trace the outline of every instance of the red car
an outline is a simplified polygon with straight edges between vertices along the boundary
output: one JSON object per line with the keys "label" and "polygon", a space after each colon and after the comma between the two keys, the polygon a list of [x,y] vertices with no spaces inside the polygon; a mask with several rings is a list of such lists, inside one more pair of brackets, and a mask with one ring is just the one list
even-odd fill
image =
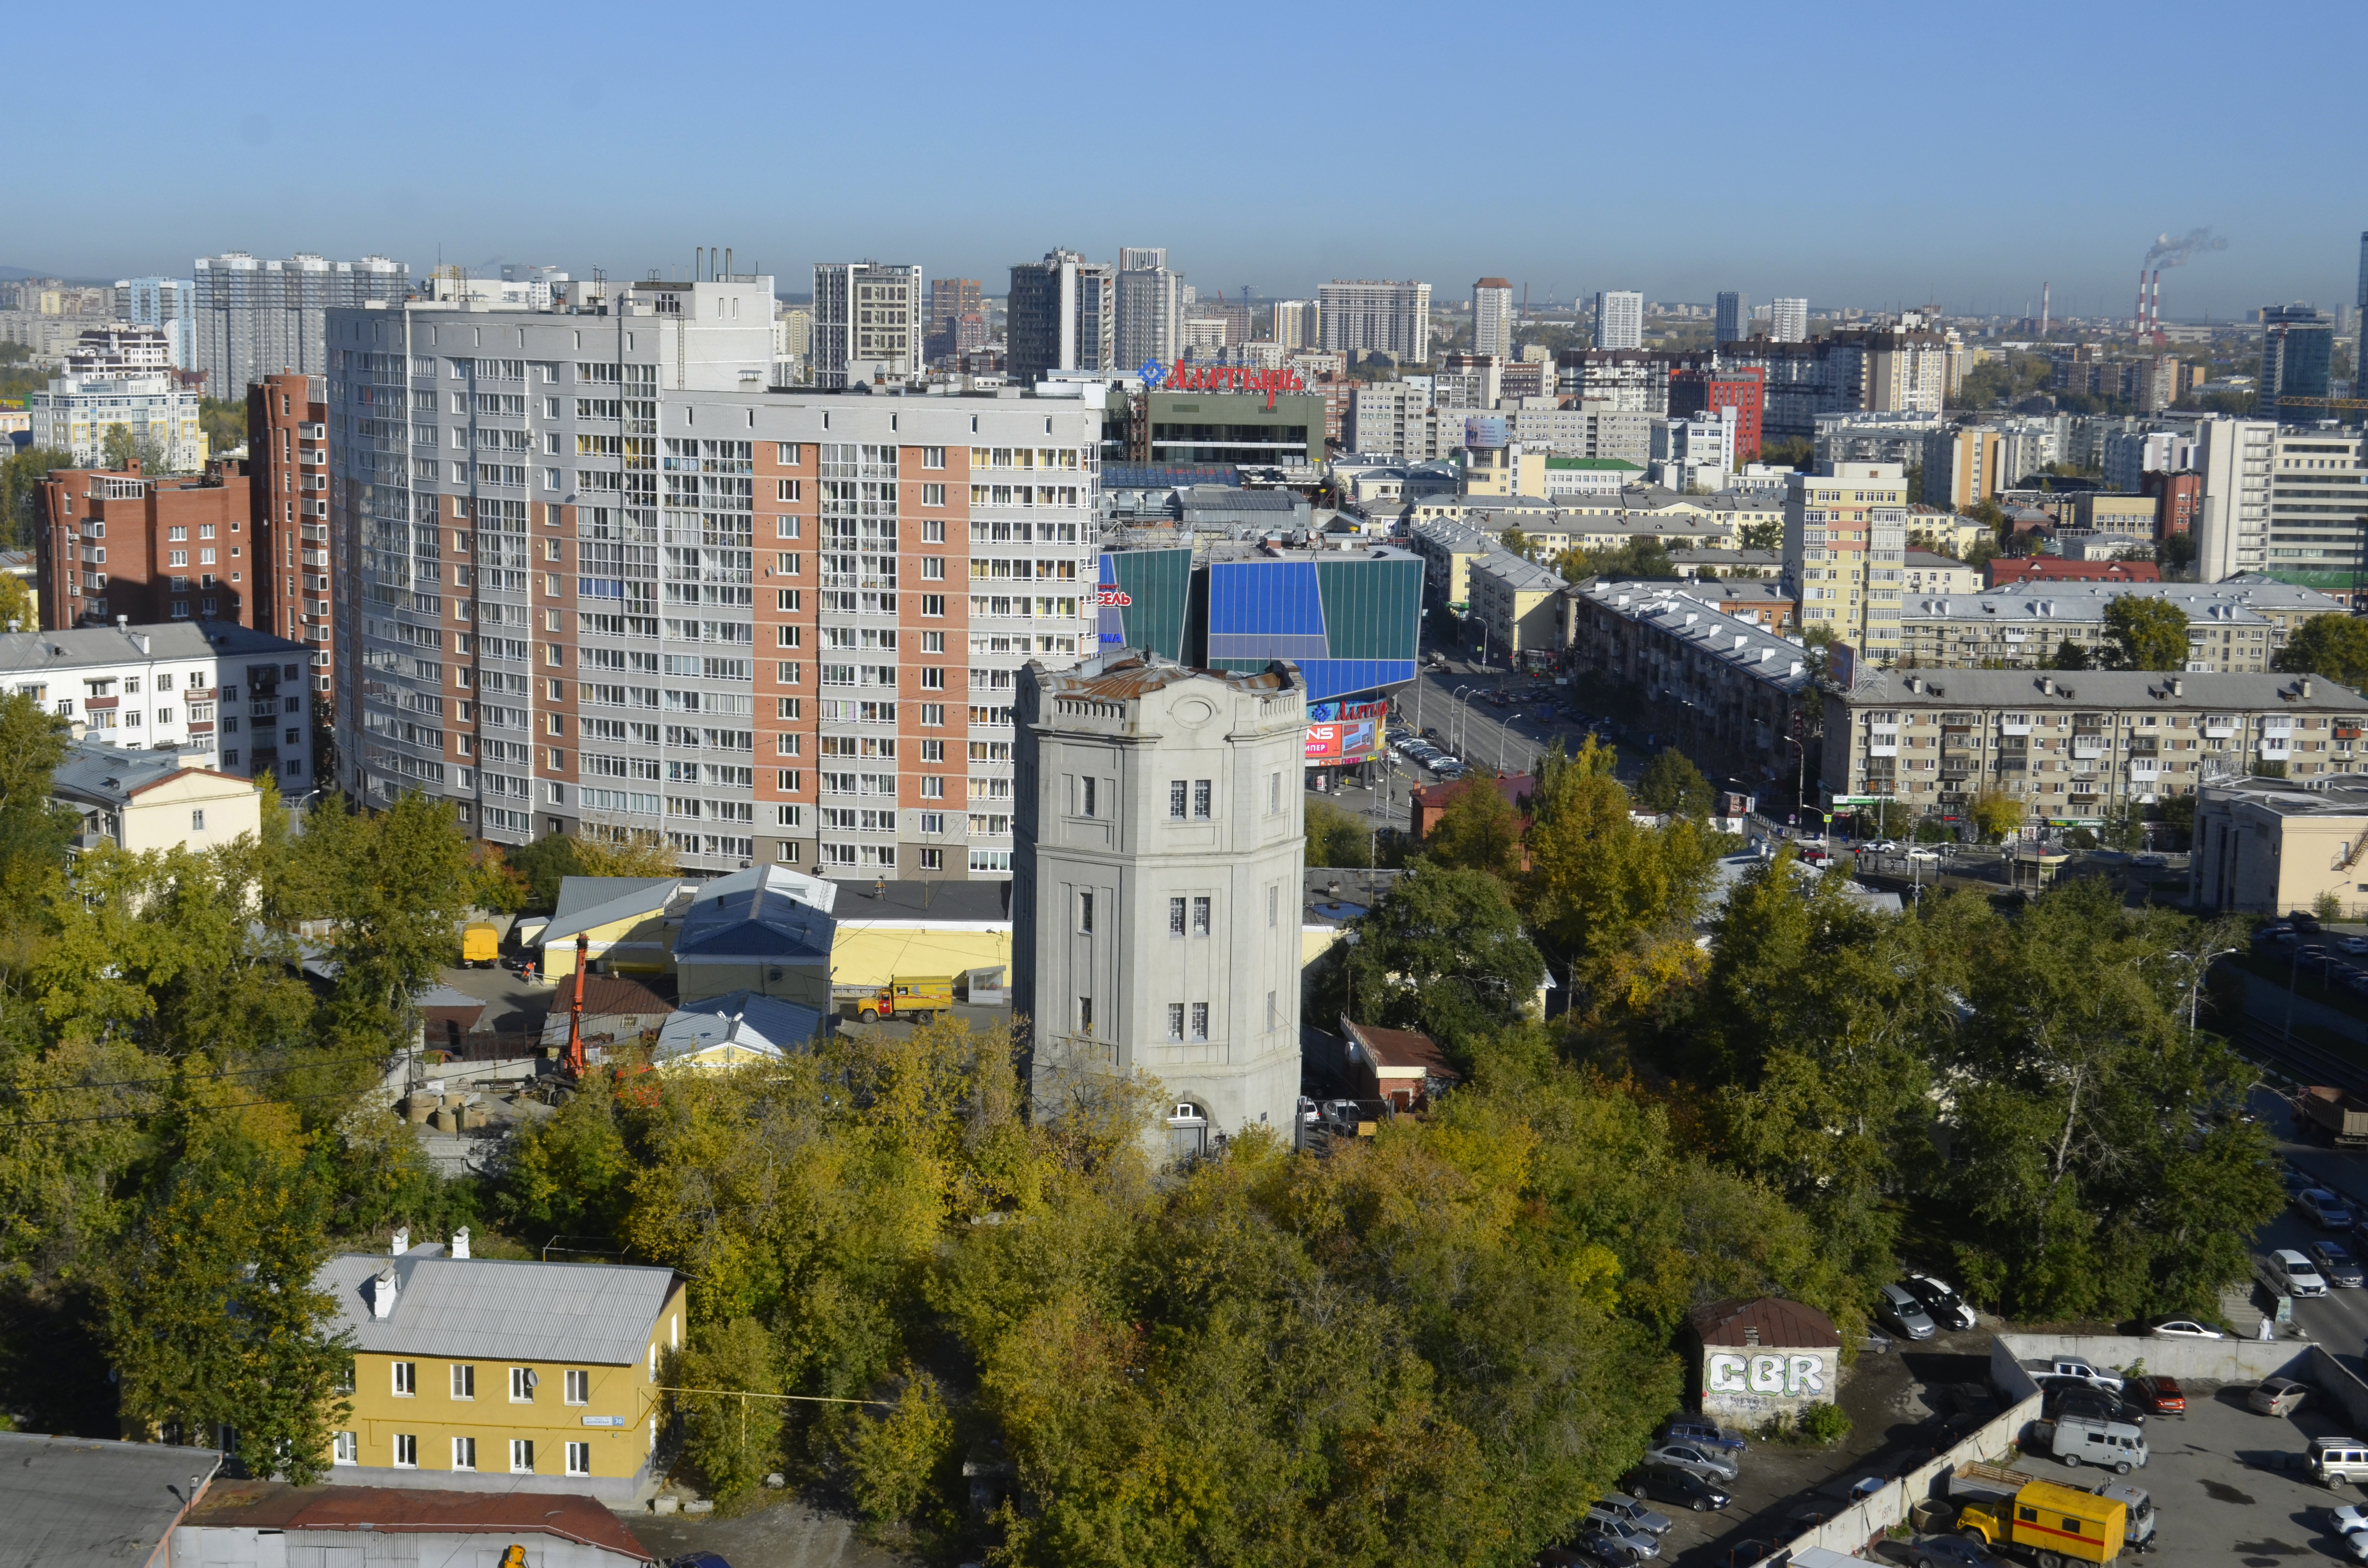
{"label": "red car", "polygon": [[2167,1375],[2148,1374],[2132,1380],[2125,1392],[2128,1399],[2148,1413],[2184,1415],[2186,1404],[2182,1390],[2175,1379]]}

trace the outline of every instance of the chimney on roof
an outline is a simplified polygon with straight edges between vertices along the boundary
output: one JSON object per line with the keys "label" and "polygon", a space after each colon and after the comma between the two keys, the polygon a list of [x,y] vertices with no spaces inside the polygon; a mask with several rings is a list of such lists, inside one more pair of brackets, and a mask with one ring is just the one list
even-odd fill
{"label": "chimney on roof", "polygon": [[2042,676],[2039,682],[2040,688],[2044,694],[2052,696],[2055,694],[2055,682],[2052,676]]}
{"label": "chimney on roof", "polygon": [[2300,695],[2306,699],[2312,696],[2312,682],[2309,676],[2305,675],[2300,679]]}
{"label": "chimney on roof", "polygon": [[2184,692],[2184,685],[2182,676],[2173,676],[2169,683],[2171,695],[2175,698],[2183,698]]}
{"label": "chimney on roof", "polygon": [[1760,1330],[1756,1326],[1747,1326],[1744,1331],[1744,1339],[1747,1346],[1759,1346],[1761,1343]]}
{"label": "chimney on roof", "polygon": [[407,1226],[398,1228],[393,1232],[391,1240],[390,1256],[402,1256],[408,1251],[410,1233]]}
{"label": "chimney on roof", "polygon": [[129,620],[128,614],[118,614],[115,619],[119,629],[127,629]]}
{"label": "chimney on roof", "polygon": [[374,1320],[384,1321],[390,1318],[395,1303],[398,1289],[395,1270],[391,1265],[374,1276],[371,1284],[371,1312]]}
{"label": "chimney on roof", "polygon": [[452,1234],[448,1255],[454,1259],[468,1259],[471,1256],[470,1247],[471,1244],[470,1232],[467,1227],[461,1227]]}

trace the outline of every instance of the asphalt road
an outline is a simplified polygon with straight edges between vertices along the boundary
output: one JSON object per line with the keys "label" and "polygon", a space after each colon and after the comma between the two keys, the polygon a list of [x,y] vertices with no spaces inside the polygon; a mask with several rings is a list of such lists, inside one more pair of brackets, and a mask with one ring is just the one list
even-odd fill
{"label": "asphalt road", "polygon": [[[2368,1162],[2357,1153],[2295,1139],[2293,1119],[2286,1102],[2273,1092],[2260,1088],[2253,1096],[2252,1108],[2278,1133],[2281,1153],[2291,1165],[2346,1194],[2368,1202]],[[2306,1335],[2332,1351],[2346,1367],[2368,1376],[2362,1352],[2368,1344],[2368,1290],[2332,1289],[2326,1297],[2297,1300],[2294,1306],[2294,1321]],[[2312,1242],[2332,1239],[2298,1210],[2290,1208],[2255,1237],[2258,1255],[2285,1246],[2305,1252]],[[2359,1258],[2363,1249],[2349,1238],[2334,1238]]]}

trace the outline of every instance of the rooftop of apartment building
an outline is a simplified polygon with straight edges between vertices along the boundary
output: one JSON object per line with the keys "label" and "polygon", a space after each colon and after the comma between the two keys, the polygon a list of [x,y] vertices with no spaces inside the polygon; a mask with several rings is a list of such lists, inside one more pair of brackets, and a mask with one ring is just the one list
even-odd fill
{"label": "rooftop of apartment building", "polygon": [[2289,710],[2317,712],[2368,712],[2368,697],[2323,677],[2273,674],[2098,671],[2055,673],[2022,670],[1955,669],[1886,676],[1878,687],[1869,678],[1839,697],[1850,705],[2078,710],[2137,709],[2210,712]]}
{"label": "rooftop of apartment building", "polygon": [[1752,620],[1722,612],[1698,597],[1702,590],[1690,585],[1602,578],[1570,585],[1565,597],[1588,600],[1693,646],[1746,674],[1796,692],[1811,684],[1804,646],[1796,641],[1778,634]]}
{"label": "rooftop of apartment building", "polygon": [[2346,607],[2319,590],[2249,574],[2207,584],[2188,582],[2086,580],[2003,585],[1984,590],[1980,595],[1952,596],[1956,602],[1995,602],[2002,605],[2027,599],[2044,599],[2066,614],[2100,614],[2117,597],[2160,599],[2183,608],[2192,619],[2228,618],[2208,616],[2211,607],[2227,607],[2254,611],[2339,613]]}
{"label": "rooftop of apartment building", "polygon": [[1555,592],[1568,585],[1567,581],[1546,567],[1510,553],[1499,551],[1475,562],[1471,569],[1474,576],[1490,578],[1514,592]]}
{"label": "rooftop of apartment building", "polygon": [[210,773],[236,787],[253,789],[249,780],[190,763],[177,749],[134,749],[84,738],[73,742],[52,776],[52,790],[62,798],[123,810],[139,794],[184,773]]}
{"label": "rooftop of apartment building", "polygon": [[2307,782],[2257,777],[2232,778],[2205,786],[2214,796],[2241,800],[2283,816],[2332,816],[2353,817],[2368,814],[2368,774],[2338,774]]}
{"label": "rooftop of apartment building", "polygon": [[0,676],[95,667],[121,664],[308,652],[304,645],[225,620],[188,620],[133,625],[124,623],[38,631],[0,633]]}
{"label": "rooftop of apartment building", "polygon": [[[2084,587],[2089,585],[2021,585],[1969,594],[1919,595],[1905,599],[1900,611],[1903,621],[1928,619],[1960,619],[1986,617],[2004,620],[2034,620],[2099,626],[2105,622],[2113,598],[2123,596],[2058,595],[2056,587]],[[2195,604],[2190,625],[2269,626],[2274,622],[2240,603],[2205,601]]]}

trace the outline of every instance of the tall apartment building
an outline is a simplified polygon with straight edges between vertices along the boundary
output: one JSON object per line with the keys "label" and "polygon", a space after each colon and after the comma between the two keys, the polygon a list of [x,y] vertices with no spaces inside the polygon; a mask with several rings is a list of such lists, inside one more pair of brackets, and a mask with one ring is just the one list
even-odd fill
{"label": "tall apartment building", "polygon": [[812,379],[817,388],[833,391],[880,381],[896,382],[919,375],[924,367],[924,269],[916,265],[864,262],[813,265]]}
{"label": "tall apartment building", "polygon": [[1277,301],[1273,306],[1272,337],[1287,350],[1317,349],[1321,347],[1321,311],[1317,301],[1303,300]]}
{"label": "tall apartment building", "polygon": [[1640,292],[1622,290],[1599,291],[1595,298],[1593,347],[1600,350],[1639,349],[1642,344],[1644,299]]}
{"label": "tall apartment building", "polygon": [[1512,287],[1506,278],[1490,277],[1478,279],[1473,287],[1473,353],[1505,359],[1512,358],[1515,318]]}
{"label": "tall apartment building", "polygon": [[767,391],[773,279],[737,276],[620,287],[601,305],[543,312],[431,301],[334,312],[326,403],[338,683],[336,711],[344,786],[375,802],[412,789],[454,802],[476,835],[512,845],[549,833],[663,835],[692,873],[774,861],[832,875],[1000,879],[1009,871],[1013,690],[1020,664],[1070,660],[1093,640],[1101,391],[1042,400],[1018,388],[955,396]]}
{"label": "tall apartment building", "polygon": [[2360,395],[2357,389],[2368,383],[2368,232],[2363,232],[2361,240],[2361,259],[2355,295],[2355,350],[2353,358],[2355,396]]}
{"label": "tall apartment building", "polygon": [[189,472],[200,468],[207,451],[200,423],[200,393],[182,387],[169,370],[157,367],[109,369],[94,361],[89,374],[68,373],[51,378],[44,391],[28,393],[27,403],[32,446],[69,453],[74,464],[86,467],[103,460],[110,434],[120,429],[161,472]]}
{"label": "tall apartment building", "polygon": [[1486,411],[1494,408],[1499,397],[1504,361],[1495,355],[1484,353],[1452,353],[1442,356],[1432,378],[1432,402],[1436,406]]}
{"label": "tall apartment building", "polygon": [[2272,421],[2215,418],[2198,421],[2195,466],[2203,480],[2203,503],[2197,536],[2196,580],[2211,584],[2245,572],[2261,571],[2268,562],[2272,451],[2277,431]]}
{"label": "tall apartment building", "polygon": [[2263,340],[2259,407],[2262,416],[2287,424],[2317,422],[2327,417],[2335,325],[2329,318],[2307,304],[2264,307],[2262,312]]}
{"label": "tall apartment building", "polygon": [[1668,411],[1672,361],[1668,356],[1634,349],[1599,348],[1560,351],[1556,357],[1556,385],[1559,395],[1586,402],[1599,402],[1621,411],[1664,416]]}
{"label": "tall apartment building", "polygon": [[1721,291],[1716,295],[1713,342],[1720,345],[1748,337],[1751,312],[1748,295],[1741,291]]}
{"label": "tall apartment building", "polygon": [[282,369],[318,375],[325,369],[325,319],[327,311],[403,299],[408,284],[407,266],[374,255],[355,262],[332,262],[307,252],[285,260],[263,260],[243,252],[233,252],[195,261],[194,298],[196,368],[207,374],[206,394],[225,401],[243,397],[249,383]]}
{"label": "tall apartment building", "polygon": [[1427,363],[1429,357],[1429,284],[1408,281],[1335,280],[1321,285],[1318,301],[1322,348],[1334,351],[1383,351],[1403,363]]}
{"label": "tall apartment building", "polygon": [[114,309],[117,319],[132,324],[155,328],[165,334],[172,353],[171,366],[179,369],[197,369],[196,296],[194,280],[150,277],[120,280],[114,285]]}
{"label": "tall apartment building", "polygon": [[2306,429],[2283,427],[2271,441],[2266,572],[2279,581],[2348,592],[2362,552],[2358,519],[2368,515],[2368,439],[2358,427]]}
{"label": "tall apartment building", "polygon": [[1121,247],[1116,285],[1115,326],[1117,340],[1114,360],[1118,369],[1133,370],[1153,360],[1165,366],[1176,360],[1178,339],[1180,276],[1168,269],[1165,247]]}
{"label": "tall apartment building", "polygon": [[1808,337],[1808,301],[1804,298],[1778,298],[1770,301],[1768,335],[1771,340],[1781,343],[1805,342]]}
{"label": "tall apartment building", "polygon": [[1160,1084],[1160,1109],[1146,1140],[1177,1156],[1201,1153],[1208,1137],[1261,1126],[1289,1144],[1300,1083],[1298,915],[1304,874],[1302,753],[1306,743],[1307,689],[1296,668],[1281,663],[1255,674],[1201,671],[1123,647],[1064,672],[1033,661],[1023,669],[1018,699],[1018,853],[1012,893],[1014,1006],[1033,1022],[1032,1093],[1040,1116],[1057,1116],[1084,1082],[1144,1074]]}
{"label": "tall apartment building", "polygon": [[334,636],[329,509],[330,472],[325,378],[282,372],[248,388],[248,494],[254,541],[253,624],[310,649],[311,687],[324,697],[332,687]]}
{"label": "tall apartment building", "polygon": [[1978,426],[1936,430],[1923,438],[1920,501],[1927,505],[1959,512],[1995,497],[2001,486],[2002,441],[1997,429]]}
{"label": "tall apartment building", "polygon": [[2108,490],[2127,493],[2139,491],[2147,472],[2174,473],[2190,470],[2194,466],[2195,437],[2183,430],[2146,430],[2107,432],[2100,444],[2101,469]]}
{"label": "tall apartment building", "polygon": [[[935,278],[929,280],[923,351],[932,365],[983,344],[984,308],[980,280],[968,278]],[[971,335],[964,332],[965,325],[974,320],[981,324],[982,330]]]}
{"label": "tall apartment building", "polygon": [[41,536],[35,551],[41,626],[64,629],[126,618],[137,623],[203,619],[268,631],[256,619],[253,574],[268,553],[251,532],[248,477],[232,460],[212,465],[202,477],[163,478],[89,468],[52,470],[38,486]]}
{"label": "tall apartment building", "polygon": [[1116,369],[1115,305],[1117,269],[1107,264],[1089,263],[1078,253],[1057,249],[1048,253],[1042,262],[1017,264],[1011,267],[1008,309],[1008,373],[1013,381],[1027,387],[1053,371],[1076,370],[1108,372]]}
{"label": "tall apartment building", "polygon": [[1828,472],[1793,475],[1787,486],[1784,530],[1784,582],[1798,597],[1802,624],[1825,626],[1866,661],[1887,665],[1898,657],[1907,499],[1904,467],[1897,463],[1840,462]]}
{"label": "tall apartment building", "polygon": [[1670,416],[1719,416],[1719,410],[1735,410],[1735,464],[1754,463],[1760,455],[1764,416],[1765,370],[1758,368],[1720,370],[1702,364],[1674,369],[1669,381],[1667,410]]}

